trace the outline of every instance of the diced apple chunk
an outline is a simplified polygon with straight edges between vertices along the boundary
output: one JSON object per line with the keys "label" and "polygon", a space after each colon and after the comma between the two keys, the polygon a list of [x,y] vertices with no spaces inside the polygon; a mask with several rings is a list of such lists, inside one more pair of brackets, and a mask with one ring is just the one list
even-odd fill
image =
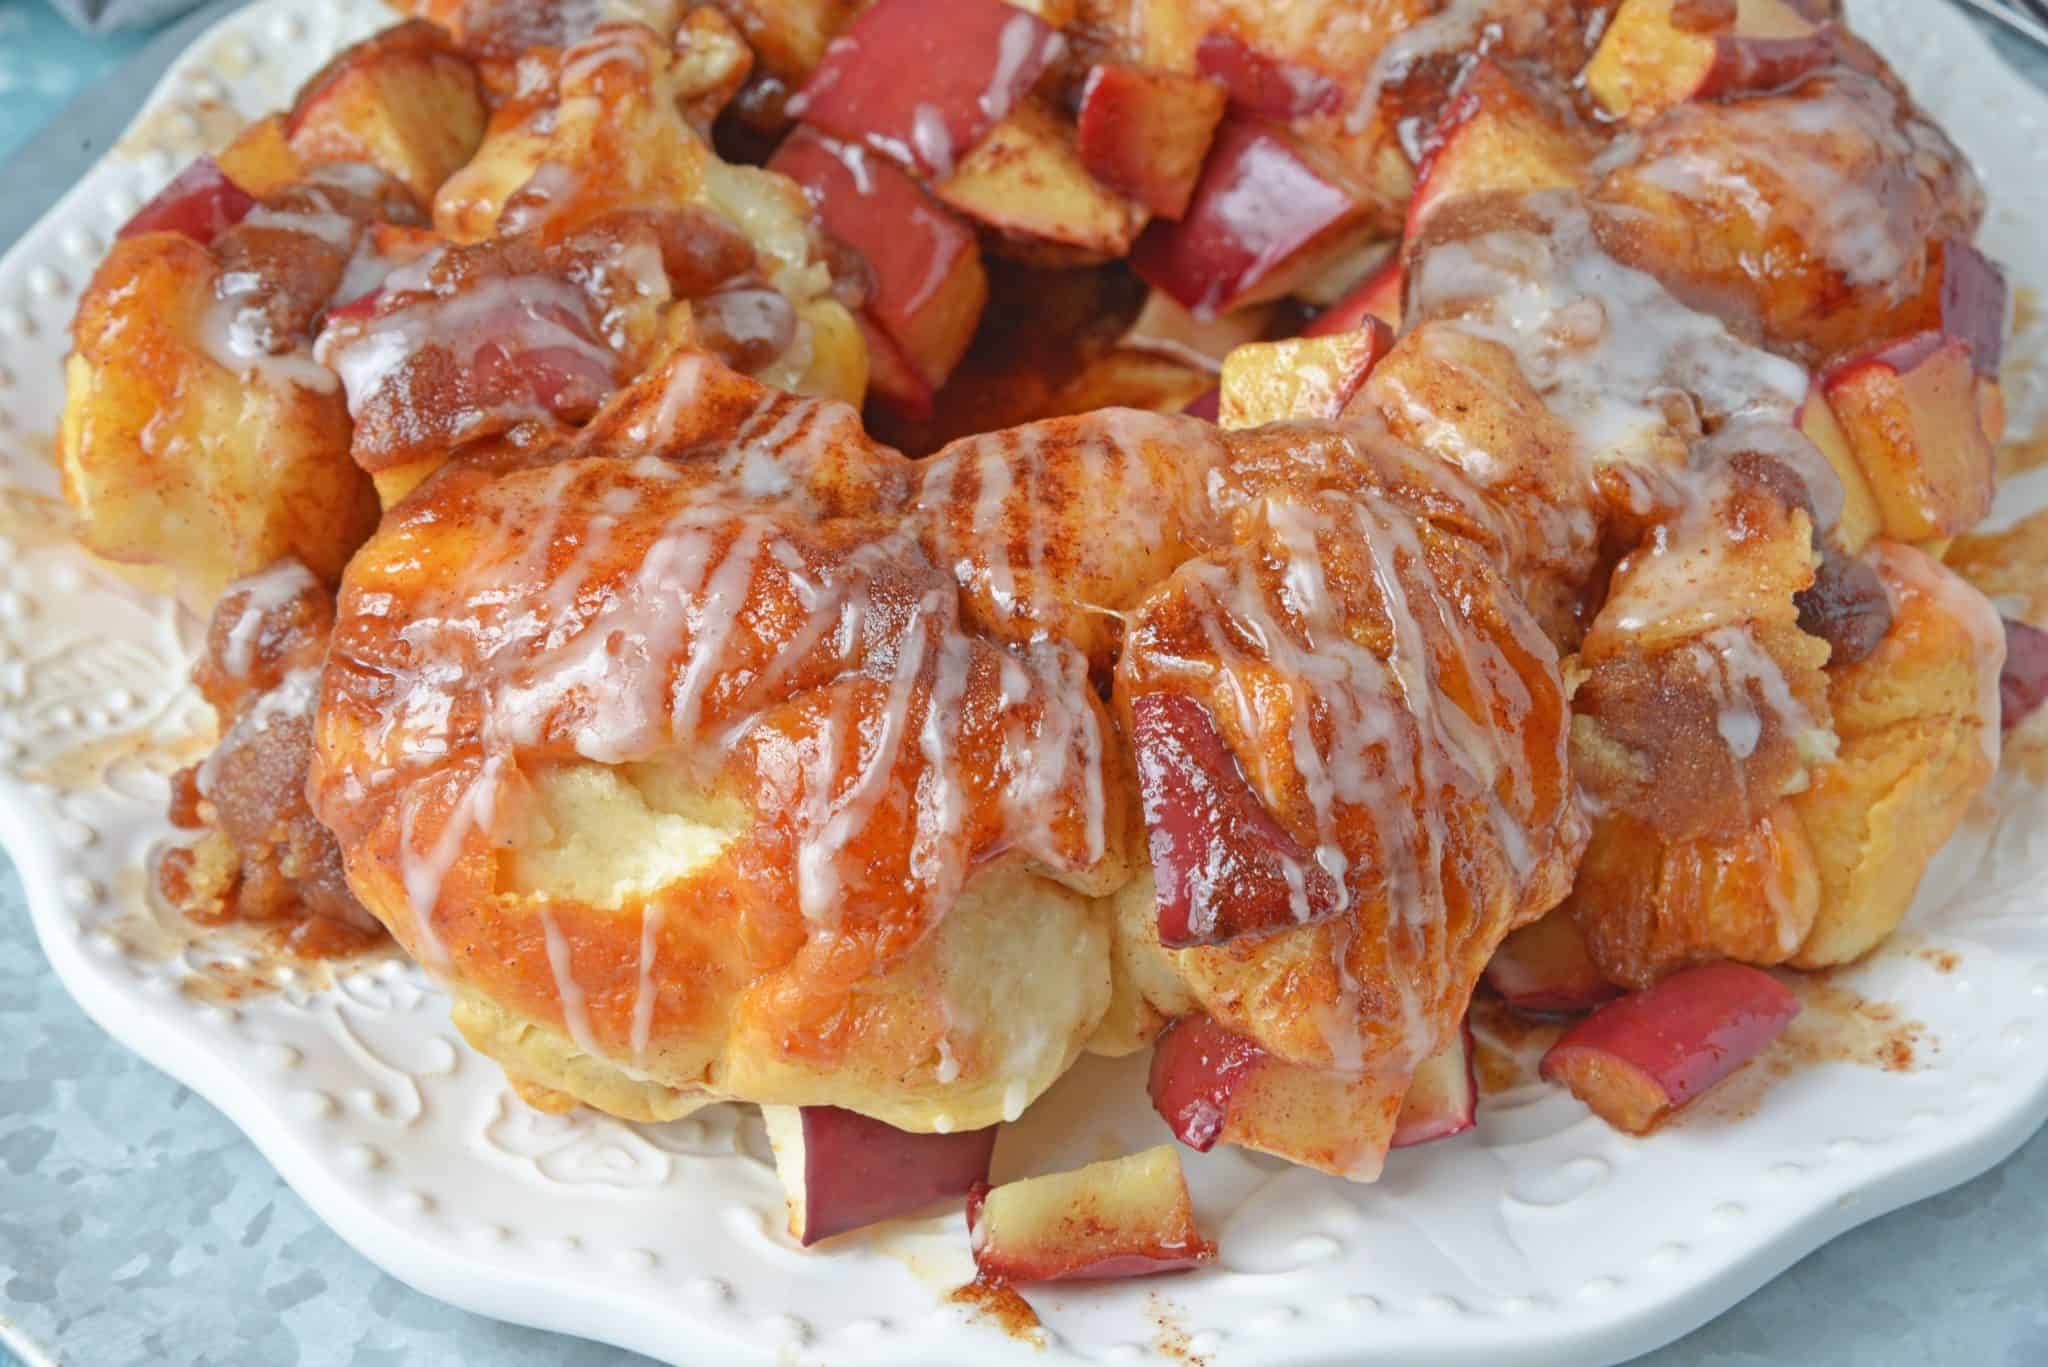
{"label": "diced apple chunk", "polygon": [[185,168],[118,231],[115,237],[124,239],[152,232],[177,232],[205,246],[227,228],[241,221],[256,205],[256,200],[226,175],[213,158],[201,157]]}
{"label": "diced apple chunk", "polygon": [[1177,1152],[1164,1144],[1144,1152],[1068,1171],[976,1190],[969,1200],[967,1216],[971,1249],[982,1276],[1004,1283],[1118,1279],[1186,1270],[1214,1260],[1216,1249],[1199,1231]]}
{"label": "diced apple chunk", "polygon": [[1485,981],[1513,1010],[1538,1014],[1566,1014],[1589,1010],[1621,993],[1600,972],[1571,913],[1560,909],[1510,934],[1496,950],[1485,971]]}
{"label": "diced apple chunk", "polygon": [[1336,880],[1271,816],[1221,736],[1207,707],[1191,698],[1162,691],[1132,700],[1132,738],[1157,889],[1159,939],[1169,948],[1223,943],[1245,935],[1274,932],[1328,919],[1342,911],[1343,898]]}
{"label": "diced apple chunk", "polygon": [[1830,60],[1833,45],[1825,27],[1806,18],[1784,0],[1739,0],[1725,7],[1733,22],[1690,28],[1679,17],[1689,0],[1623,0],[1584,73],[1585,85],[1606,112],[1640,126],[1667,109],[1690,100],[1786,85]]}
{"label": "diced apple chunk", "polygon": [[1137,242],[1130,263],[1139,276],[1203,317],[1286,293],[1294,281],[1312,275],[1331,253],[1353,247],[1362,206],[1341,177],[1322,168],[1313,154],[1278,127],[1235,115],[1222,122],[1185,216],[1178,222],[1155,221]]}
{"label": "diced apple chunk", "polygon": [[932,177],[948,176],[961,155],[1010,114],[1065,45],[1055,30],[1036,16],[999,0],[881,0],[831,43],[805,88],[789,102],[789,112],[831,137],[868,146]]}
{"label": "diced apple chunk", "polygon": [[1817,383],[1802,404],[1798,416],[1799,429],[1821,452],[1840,479],[1845,499],[1835,530],[1837,544],[1846,554],[1857,555],[1883,532],[1883,520],[1873,491],[1849,444],[1849,439]]}
{"label": "diced apple chunk", "polygon": [[216,157],[221,170],[240,187],[260,199],[276,193],[303,177],[305,168],[288,143],[283,113],[273,113],[244,127]]}
{"label": "diced apple chunk", "polygon": [[1643,1134],[1762,1052],[1800,1011],[1799,1000],[1768,973],[1725,960],[1685,969],[1603,1007],[1572,1028],[1545,1054],[1540,1069],[1544,1079],[1562,1082],[1608,1124],[1629,1133]]}
{"label": "diced apple chunk", "polygon": [[939,1201],[964,1196],[986,1180],[998,1128],[943,1134],[909,1133],[849,1110],[827,1106],[763,1106],[762,1111],[788,1206],[790,1234],[804,1245],[923,1209]]}
{"label": "diced apple chunk", "polygon": [[1475,62],[1459,81],[1430,138],[1407,214],[1405,234],[1407,241],[1418,241],[1430,215],[1442,204],[1461,195],[1484,191],[1531,191],[1577,187],[1586,181],[1591,154],[1589,145],[1571,124],[1569,110],[1550,107],[1518,85],[1505,68],[1488,59]]}
{"label": "diced apple chunk", "polygon": [[1344,88],[1328,76],[1307,66],[1275,57],[1224,29],[1213,29],[1202,36],[1195,49],[1196,70],[1226,87],[1230,105],[1249,114],[1280,121],[1341,112],[1344,102]]}
{"label": "diced apple chunk", "polygon": [[970,343],[987,299],[988,284],[975,234],[895,164],[868,151],[800,129],[783,142],[768,167],[789,176],[803,188],[826,232],[862,255],[873,279],[865,312],[895,344],[899,354],[871,362],[871,383],[887,394],[900,359],[917,383],[904,376],[898,390],[930,390],[942,385]]}
{"label": "diced apple chunk", "polygon": [[422,205],[430,204],[441,184],[472,157],[481,143],[489,113],[475,66],[451,48],[445,34],[431,24],[416,20],[391,28],[344,51],[307,82],[284,126],[291,151],[307,166],[342,160],[372,164],[407,186]]}
{"label": "diced apple chunk", "polygon": [[1219,424],[1230,430],[1292,420],[1335,420],[1363,385],[1376,363],[1393,347],[1392,329],[1376,318],[1369,317],[1358,331],[1249,344],[1236,349],[1225,359],[1222,371]]}
{"label": "diced apple chunk", "polygon": [[1473,1128],[1476,1122],[1478,1091],[1472,1034],[1468,1023],[1460,1025],[1450,1041],[1419,1066],[1404,1097],[1391,1144],[1392,1148],[1408,1147],[1454,1136]]}
{"label": "diced apple chunk", "polygon": [[1172,1022],[1155,1042],[1147,1089],[1154,1106],[1179,1141],[1200,1152],[1207,1152],[1221,1135],[1233,1093],[1244,1075],[1268,1056],[1255,1042],[1224,1029],[1207,1015],[1197,1013]]}
{"label": "diced apple chunk", "polygon": [[1185,213],[1226,103],[1224,88],[1214,82],[1187,75],[1118,64],[1094,66],[1083,89],[1077,125],[1077,147],[1083,166],[1098,180],[1164,218],[1178,219]]}
{"label": "diced apple chunk", "polygon": [[960,160],[956,170],[933,187],[938,199],[1021,247],[1048,246],[1070,250],[1056,258],[1060,264],[1084,264],[1124,256],[1147,217],[1142,207],[1089,175],[1067,131],[1045,106],[1028,101],[995,127]]}
{"label": "diced apple chunk", "polygon": [[1910,543],[1951,536],[1970,528],[1988,512],[1996,478],[1996,451],[1982,425],[1970,342],[1931,331],[1887,345],[1834,366],[1821,379],[1822,388],[1873,497],[1886,537]]}
{"label": "diced apple chunk", "polygon": [[1376,1181],[1397,1128],[1406,1088],[1404,1079],[1376,1074],[1356,1076],[1295,1064],[1270,1056],[1247,1072],[1235,1088],[1220,1136],[1221,1141],[1359,1182]]}
{"label": "diced apple chunk", "polygon": [[1121,347],[1149,352],[1213,374],[1218,372],[1226,356],[1234,349],[1265,336],[1275,314],[1272,306],[1256,306],[1210,319],[1198,319],[1162,291],[1150,290],[1140,311],[1118,342]]}
{"label": "diced apple chunk", "polygon": [[1177,1019],[1156,1041],[1147,1089],[1155,1108],[1181,1142],[1203,1152],[1219,1141],[1270,1154],[1353,1180],[1369,1181],[1377,1177],[1399,1124],[1406,1087],[1400,1080],[1371,1075],[1353,1076],[1287,1062],[1201,1013]]}

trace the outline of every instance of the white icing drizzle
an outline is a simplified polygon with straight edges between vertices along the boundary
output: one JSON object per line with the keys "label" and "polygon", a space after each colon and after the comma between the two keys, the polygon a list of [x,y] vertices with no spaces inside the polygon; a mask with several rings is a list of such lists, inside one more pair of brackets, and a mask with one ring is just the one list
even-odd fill
{"label": "white icing drizzle", "polygon": [[[333,394],[337,381],[302,338],[278,336],[264,305],[274,285],[258,271],[230,270],[215,279],[215,299],[198,321],[198,342],[205,353],[225,370],[281,388],[296,386],[316,393]],[[338,210],[322,186],[376,202],[390,188],[389,178],[375,167],[342,161],[314,168],[301,180],[296,198],[304,207],[280,209],[259,205],[245,216],[238,228],[290,234],[307,239],[306,251],[338,253],[347,265],[325,304],[330,308],[377,286],[385,268],[364,222]]]}
{"label": "white icing drizzle", "polygon": [[1014,103],[1018,80],[1035,54],[1041,67],[1055,61],[1064,44],[1056,32],[1048,34],[1041,43],[1035,41],[1043,23],[1021,9],[1005,23],[998,37],[997,58],[987,86],[976,98],[980,110],[990,121],[998,121],[1008,115]]}
{"label": "white icing drizzle", "polygon": [[308,170],[301,178],[303,182],[332,187],[374,202],[387,192],[393,179],[380,168],[367,162],[349,161],[331,161],[322,163]]}
{"label": "white icing drizzle", "polygon": [[[1686,399],[1711,421],[1767,420],[1789,430],[1809,385],[1804,368],[1736,339],[1718,319],[1685,306],[1652,276],[1620,264],[1597,245],[1585,207],[1569,192],[1524,196],[1520,206],[1543,221],[1546,231],[1503,230],[1437,246],[1414,263],[1416,312],[1425,317],[1455,312],[1450,325],[1509,348],[1524,376],[1577,437],[1582,457],[1594,464],[1640,461],[1648,435],[1669,426],[1664,400]],[[1483,482],[1485,470],[1469,470]]]}
{"label": "white icing drizzle", "polygon": [[1705,633],[1690,647],[1704,677],[1717,680],[1720,703],[1716,727],[1736,762],[1738,782],[1743,771],[1740,761],[1751,757],[1763,734],[1767,715],[1777,720],[1780,732],[1796,741],[1818,732],[1814,719],[1792,691],[1779,665],[1746,627],[1722,626]]}
{"label": "white icing drizzle", "polygon": [[651,32],[633,24],[621,24],[595,33],[564,51],[559,85],[565,97],[583,93],[596,82],[599,72],[608,65],[618,64],[631,68],[636,74],[645,75],[649,70],[647,49],[655,39]]}
{"label": "white icing drizzle", "polygon": [[942,112],[932,104],[920,102],[913,107],[911,130],[912,145],[917,159],[934,178],[943,180],[954,171],[952,137]]}
{"label": "white icing drizzle", "polygon": [[642,923],[630,1043],[633,1059],[638,1061],[644,1058],[649,1041],[658,993],[655,976],[659,937],[665,915],[664,904],[657,898],[648,898],[642,902]]}
{"label": "white icing drizzle", "polygon": [[[1440,56],[1468,51],[1477,44],[1484,26],[1490,18],[1490,0],[1447,0],[1436,13],[1408,25],[1390,39],[1376,57],[1363,92],[1344,118],[1346,131],[1355,136],[1366,131],[1378,115],[1389,83],[1403,78],[1418,65]],[[1411,163],[1421,160],[1420,138],[1427,131],[1431,118],[1405,119],[1396,132]]]}
{"label": "white icing drizzle", "polygon": [[237,294],[214,300],[199,321],[199,341],[206,354],[223,368],[243,377],[259,377],[264,383],[281,388],[294,385],[318,393],[333,393],[337,377],[311,356],[302,341],[281,352],[270,350],[270,325],[250,296]]}
{"label": "white icing drizzle", "polygon": [[570,950],[551,911],[543,904],[538,913],[543,932],[545,950],[558,999],[561,1004],[565,1028],[578,1047],[587,1055],[594,1058],[606,1057],[591,1031],[585,995],[575,975]]}
{"label": "white icing drizzle", "polygon": [[252,227],[297,233],[318,239],[342,252],[352,251],[361,226],[357,221],[332,210],[278,210],[259,205],[248,213],[241,222]]}

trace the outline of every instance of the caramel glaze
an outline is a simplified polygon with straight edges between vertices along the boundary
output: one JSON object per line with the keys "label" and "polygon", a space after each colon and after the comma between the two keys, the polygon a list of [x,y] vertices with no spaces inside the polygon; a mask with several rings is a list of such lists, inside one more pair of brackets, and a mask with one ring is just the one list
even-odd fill
{"label": "caramel glaze", "polygon": [[[647,1038],[704,1028],[737,994],[789,1052],[826,1059],[862,1023],[844,993],[916,947],[980,861],[1016,853],[1080,891],[1105,894],[1127,878],[1131,788],[1115,724],[1099,697],[1173,688],[1207,700],[1306,849],[1345,877],[1350,916],[1258,947],[1231,944],[1187,957],[1195,990],[1286,1057],[1354,1071],[1378,1062],[1404,1073],[1462,1013],[1465,997],[1499,935],[1562,896],[1584,830],[1564,762],[1565,707],[1555,654],[1484,546],[1495,517],[1451,471],[1362,422],[1227,434],[1199,421],[1114,410],[971,438],[915,464],[863,437],[852,409],[768,391],[701,356],[684,356],[633,387],[568,442],[459,458],[397,509],[350,569],[325,682],[312,795],[374,905],[410,908],[393,928],[421,960],[588,1038],[598,1050],[633,1058]],[[493,833],[516,822],[524,770],[577,757],[611,764],[656,758],[742,799],[749,824],[682,916],[654,927],[663,994],[637,1033],[636,946],[604,913],[554,902],[550,926],[492,913]]]}

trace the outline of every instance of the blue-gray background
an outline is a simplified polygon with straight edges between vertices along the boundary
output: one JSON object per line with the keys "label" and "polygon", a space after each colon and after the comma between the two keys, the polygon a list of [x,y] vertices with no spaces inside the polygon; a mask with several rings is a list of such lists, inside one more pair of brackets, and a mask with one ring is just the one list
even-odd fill
{"label": "blue-gray background", "polygon": [[[229,1124],[205,1102],[113,1044],[65,997],[32,938],[18,880],[0,858],[0,1363],[53,1360],[70,1367],[391,1367],[464,1362],[499,1367],[633,1367],[634,1355],[477,1318],[418,1295],[374,1268],[323,1227]],[[2048,1366],[2048,1133],[1998,1169],[1964,1187],[1862,1227],[1815,1254],[1719,1320],[1642,1362],[1647,1367]],[[106,143],[153,81],[155,71],[219,5],[168,32],[86,40],[33,0],[0,0],[0,159],[0,249],[69,184],[81,152]],[[2048,59],[2011,42],[2011,56],[2048,84]]]}

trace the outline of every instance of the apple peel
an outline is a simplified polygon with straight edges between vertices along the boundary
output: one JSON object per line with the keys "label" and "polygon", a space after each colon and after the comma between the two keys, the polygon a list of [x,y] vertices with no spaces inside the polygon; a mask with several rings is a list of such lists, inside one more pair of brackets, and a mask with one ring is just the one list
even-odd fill
{"label": "apple peel", "polygon": [[1132,700],[1132,739],[1157,890],[1158,934],[1168,948],[1218,944],[1246,935],[1272,933],[1331,919],[1346,908],[1342,886],[1272,817],[1223,739],[1208,708],[1180,694],[1153,693]]}
{"label": "apple peel", "polygon": [[1742,964],[1720,961],[1684,969],[1600,1008],[1568,1031],[1544,1056],[1539,1069],[1544,1079],[1561,1083],[1610,1125],[1629,1134],[1645,1134],[1766,1049],[1801,1010],[1797,997],[1770,975]]}
{"label": "apple peel", "polygon": [[966,1196],[977,1184],[985,1183],[999,1127],[943,1134],[910,1133],[850,1110],[828,1106],[762,1106],[762,1111],[788,1206],[790,1234],[805,1246],[885,1220],[908,1215],[944,1199]]}
{"label": "apple peel", "polygon": [[1074,1170],[993,1186],[978,1184],[968,1196],[967,1219],[971,1248],[982,1278],[1005,1283],[1121,1279],[1187,1270],[1214,1261],[1217,1247],[1199,1231],[1178,1153],[1170,1146],[1163,1146]]}

